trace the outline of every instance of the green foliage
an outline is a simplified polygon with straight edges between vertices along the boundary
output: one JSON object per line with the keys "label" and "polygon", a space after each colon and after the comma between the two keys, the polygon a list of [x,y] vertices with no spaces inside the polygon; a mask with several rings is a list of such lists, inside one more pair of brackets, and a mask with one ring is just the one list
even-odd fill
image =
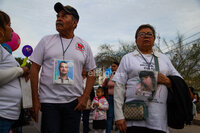
{"label": "green foliage", "polygon": [[[188,85],[188,86],[192,86],[195,88],[199,87],[200,85],[199,78],[200,80],[200,53],[200,42],[198,41],[196,41],[189,43],[184,44],[183,41],[183,36],[179,35],[178,34],[178,39],[177,43],[176,43],[172,41],[173,50],[171,47],[168,47],[168,49],[167,56],[168,54],[170,58],[172,63],[177,70],[182,76]],[[168,46],[169,46],[167,43],[165,44]]]}
{"label": "green foliage", "polygon": [[111,62],[116,62],[114,61],[120,62],[123,56],[128,53],[134,51],[134,49],[137,47],[133,44],[135,43],[127,43],[119,42],[120,44],[119,43],[119,48],[114,50],[114,46],[108,45],[110,44],[105,44],[99,47],[99,51],[97,55],[96,57],[95,55],[95,59],[97,66],[97,67],[102,68],[102,67],[107,68],[113,63]]}
{"label": "green foliage", "polygon": [[[192,86],[195,88],[199,88],[200,86],[200,81],[199,83],[200,75],[200,47],[200,42],[198,38],[196,41],[184,44],[183,41],[184,41],[183,36],[178,34],[176,43],[175,41],[171,41],[172,44],[170,46],[164,39],[163,41],[165,46],[167,46],[167,51],[169,51],[164,54],[168,55],[171,61],[174,66],[182,76],[188,85],[188,86]],[[114,49],[115,46],[112,46],[108,44],[105,44],[99,47],[99,51],[96,57],[95,56],[96,63],[98,68],[107,68],[111,65],[113,61],[117,61],[120,62],[121,58],[126,54],[135,50],[136,46],[135,43],[129,43],[119,42],[119,47],[118,49]],[[162,47],[158,46],[160,45],[155,44],[154,49],[160,52],[162,52]]]}
{"label": "green foliage", "polygon": [[[23,62],[24,58],[16,57],[18,58],[15,58],[17,62],[21,65]],[[31,65],[31,62],[27,62],[26,66],[30,69]]]}

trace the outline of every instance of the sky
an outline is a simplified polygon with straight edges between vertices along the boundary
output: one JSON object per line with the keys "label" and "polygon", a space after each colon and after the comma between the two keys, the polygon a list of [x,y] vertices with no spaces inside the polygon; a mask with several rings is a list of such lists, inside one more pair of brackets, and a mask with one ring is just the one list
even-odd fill
{"label": "sky", "polygon": [[[31,45],[34,49],[43,36],[57,33],[55,26],[56,17],[56,13],[54,10],[54,5],[56,2],[60,2],[64,5],[70,5],[77,9],[80,19],[77,27],[75,31],[75,35],[79,36],[90,44],[94,55],[98,54],[99,46],[105,44],[111,44],[115,48],[119,48],[119,41],[128,42],[135,42],[134,36],[137,29],[141,24],[150,24],[154,26],[161,39],[160,43],[162,49],[162,40],[165,39],[169,44],[171,40],[176,40],[177,36],[177,33],[183,34],[185,38],[193,36],[191,39],[195,39],[194,37],[200,37],[200,16],[200,0],[62,0],[58,1],[54,0],[0,0],[0,9],[8,14],[11,19],[11,25],[14,31],[20,36],[21,40],[20,47],[12,53],[16,57],[24,57],[22,53],[22,49],[24,45]],[[185,42],[190,41],[188,38]]]}

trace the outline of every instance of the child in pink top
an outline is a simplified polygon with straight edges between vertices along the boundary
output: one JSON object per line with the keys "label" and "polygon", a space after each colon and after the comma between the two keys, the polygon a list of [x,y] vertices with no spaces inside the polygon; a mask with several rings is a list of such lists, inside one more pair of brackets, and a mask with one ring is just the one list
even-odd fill
{"label": "child in pink top", "polygon": [[104,96],[104,89],[101,87],[99,87],[96,91],[96,97],[93,99],[91,107],[94,111],[93,112],[93,125],[94,133],[104,133],[106,132],[105,128],[106,130],[106,121],[107,117],[106,112],[108,110],[108,106],[109,106],[107,101],[105,97]]}

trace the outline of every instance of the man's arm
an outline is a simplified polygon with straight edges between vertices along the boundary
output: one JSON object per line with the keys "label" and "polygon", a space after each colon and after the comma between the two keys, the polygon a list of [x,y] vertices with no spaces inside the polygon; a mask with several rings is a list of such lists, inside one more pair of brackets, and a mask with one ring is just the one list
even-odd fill
{"label": "man's arm", "polygon": [[41,66],[33,62],[32,62],[30,75],[31,85],[32,91],[33,107],[35,118],[34,118],[37,123],[38,121],[38,116],[40,108],[40,102],[38,96],[38,85],[39,73]]}
{"label": "man's arm", "polygon": [[95,70],[92,70],[88,72],[86,83],[86,87],[85,88],[82,96],[78,98],[79,103],[78,104],[75,109],[75,110],[79,110],[81,111],[85,109],[87,104],[87,100],[88,100],[93,86],[95,81]]}

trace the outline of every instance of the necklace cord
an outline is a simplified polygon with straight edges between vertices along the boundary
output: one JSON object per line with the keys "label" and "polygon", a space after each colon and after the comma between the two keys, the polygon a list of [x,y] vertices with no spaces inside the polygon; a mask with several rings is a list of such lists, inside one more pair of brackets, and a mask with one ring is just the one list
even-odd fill
{"label": "necklace cord", "polygon": [[154,57],[154,53],[153,52],[152,57],[149,63],[139,50],[137,50],[143,59],[143,61],[144,59],[148,66],[148,69],[150,69],[150,66]]}
{"label": "necklace cord", "polygon": [[73,37],[65,50],[64,51],[64,47],[63,42],[61,37],[60,35],[61,46],[62,44],[63,57],[63,61],[64,59],[64,55],[66,51],[67,51],[73,40],[74,36]]}

